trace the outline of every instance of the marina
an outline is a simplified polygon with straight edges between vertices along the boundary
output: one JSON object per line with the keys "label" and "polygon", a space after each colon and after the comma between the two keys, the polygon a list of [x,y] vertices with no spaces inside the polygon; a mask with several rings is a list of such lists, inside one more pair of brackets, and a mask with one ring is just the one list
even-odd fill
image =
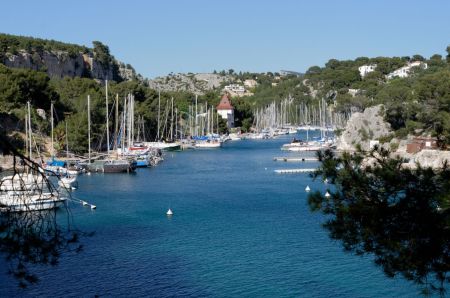
{"label": "marina", "polygon": [[[78,229],[88,232],[95,231],[95,236],[81,239],[85,248],[81,254],[65,254],[57,267],[36,269],[43,281],[22,292],[14,283],[13,278],[1,270],[0,287],[5,297],[65,296],[69,292],[81,296],[183,296],[207,296],[304,297],[415,297],[417,289],[404,280],[387,278],[372,262],[370,257],[358,257],[344,252],[340,244],[329,239],[327,233],[321,226],[324,216],[309,211],[306,188],[324,193],[328,186],[319,180],[312,181],[308,174],[296,175],[273,175],[275,169],[289,169],[289,163],[275,164],[272,157],[278,155],[280,146],[290,140],[289,135],[273,139],[226,142],[219,150],[192,150],[164,153],[165,162],[154,168],[137,168],[135,174],[118,173],[113,175],[100,172],[78,176],[79,187],[72,193],[73,200],[67,202]],[[307,167],[317,167],[318,163],[310,160]]]}
{"label": "marina", "polygon": [[278,169],[274,170],[275,173],[280,174],[289,174],[306,173],[312,173],[317,170],[314,168],[302,168],[298,169]]}
{"label": "marina", "polygon": [[318,158],[314,157],[274,157],[273,160],[276,161],[293,162],[311,162],[318,161]]}

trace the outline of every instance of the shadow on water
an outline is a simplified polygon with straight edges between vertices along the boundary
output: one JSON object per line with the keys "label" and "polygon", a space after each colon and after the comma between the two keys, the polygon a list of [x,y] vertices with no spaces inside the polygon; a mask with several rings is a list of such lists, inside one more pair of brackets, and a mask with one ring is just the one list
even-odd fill
{"label": "shadow on water", "polygon": [[[389,152],[382,149],[375,149],[367,154],[358,152],[353,155],[347,154],[337,158],[330,152],[326,152],[320,157],[323,161],[320,174],[336,185],[337,191],[328,198],[317,192],[309,195],[309,203],[312,210],[319,211],[330,217],[323,225],[329,232],[331,238],[339,240],[346,250],[360,255],[369,254],[375,256],[375,263],[381,267],[387,276],[392,277],[400,275],[420,286],[423,295],[436,294],[444,297],[450,281],[449,273],[450,269],[450,169],[446,165],[437,170],[419,167],[414,170],[402,167],[403,160],[399,158],[389,158]],[[373,161],[371,165],[364,163],[364,157],[371,157]]]}

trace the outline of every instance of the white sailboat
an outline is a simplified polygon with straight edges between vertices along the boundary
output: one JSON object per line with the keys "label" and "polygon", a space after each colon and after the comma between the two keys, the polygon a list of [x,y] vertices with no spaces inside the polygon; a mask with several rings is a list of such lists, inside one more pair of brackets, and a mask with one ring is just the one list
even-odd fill
{"label": "white sailboat", "polygon": [[76,178],[78,177],[74,176],[68,176],[66,177],[61,177],[58,181],[58,185],[67,189],[73,189],[76,181],[77,180]]}
{"label": "white sailboat", "polygon": [[[62,205],[66,200],[66,198],[61,196],[58,192],[48,190],[48,181],[44,180],[43,175],[44,170],[39,168],[40,173],[20,173],[4,177],[0,181],[0,211],[13,212],[32,211],[50,209],[56,208]],[[28,158],[32,160],[32,148],[31,115],[30,101],[27,103],[28,113],[25,123],[27,140],[26,143],[29,150],[28,154],[29,154]]]}

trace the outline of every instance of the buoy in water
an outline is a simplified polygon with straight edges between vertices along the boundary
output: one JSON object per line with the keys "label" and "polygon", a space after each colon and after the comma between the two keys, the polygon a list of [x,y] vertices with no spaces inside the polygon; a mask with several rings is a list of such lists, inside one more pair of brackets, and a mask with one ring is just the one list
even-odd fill
{"label": "buoy in water", "polygon": [[305,189],[306,192],[309,192],[311,190],[308,184]]}
{"label": "buoy in water", "polygon": [[170,216],[174,214],[173,213],[171,209],[169,208],[167,212],[166,211],[166,215]]}
{"label": "buoy in water", "polygon": [[85,206],[89,204],[85,201],[82,201],[82,205]]}
{"label": "buoy in water", "polygon": [[87,172],[86,175],[91,175],[91,172]]}
{"label": "buoy in water", "polygon": [[325,177],[324,183],[327,184],[328,183],[328,179],[326,178]]}
{"label": "buoy in water", "polygon": [[327,191],[326,190],[325,197],[329,198],[331,196],[329,192]]}
{"label": "buoy in water", "polygon": [[96,205],[91,205],[91,209],[96,209]]}

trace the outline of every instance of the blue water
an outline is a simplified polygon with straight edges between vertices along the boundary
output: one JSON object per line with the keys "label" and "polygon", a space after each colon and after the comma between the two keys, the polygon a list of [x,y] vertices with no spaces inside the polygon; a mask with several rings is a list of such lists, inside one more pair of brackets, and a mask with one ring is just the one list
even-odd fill
{"label": "blue water", "polygon": [[[277,175],[272,170],[280,168],[313,167],[314,163],[300,164],[273,161],[273,157],[287,155],[279,150],[280,146],[289,141],[288,137],[273,140],[229,142],[221,149],[168,153],[160,166],[149,169],[140,169],[135,175],[119,174],[79,176],[79,188],[74,195],[98,206],[95,211],[76,205],[70,206],[77,228],[86,231],[95,231],[95,236],[81,239],[85,249],[79,254],[63,254],[59,266],[34,268],[41,278],[41,282],[24,290],[18,289],[16,281],[0,269],[0,296],[90,297],[94,296],[169,297],[179,296],[212,297],[418,297],[418,287],[401,279],[388,279],[373,263],[370,257],[359,257],[343,252],[339,243],[331,240],[321,225],[324,216],[309,211],[305,189],[308,184],[314,189],[325,191],[326,185],[319,181],[313,182],[306,174],[292,175]],[[165,214],[169,206],[174,211],[173,218],[168,218]]]}

